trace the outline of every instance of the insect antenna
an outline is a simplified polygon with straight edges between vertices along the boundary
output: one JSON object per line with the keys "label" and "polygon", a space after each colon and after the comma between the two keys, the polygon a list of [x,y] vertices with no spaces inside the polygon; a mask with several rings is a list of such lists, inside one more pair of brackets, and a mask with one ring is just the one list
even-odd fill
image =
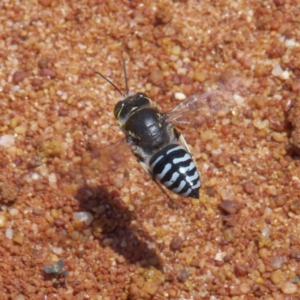
{"label": "insect antenna", "polygon": [[[122,97],[124,97],[124,96],[114,83],[113,83],[107,78],[102,74],[101,73],[96,71],[95,73],[99,75],[105,80],[109,83],[119,92]],[[127,83],[126,85],[126,90],[127,88]],[[128,91],[127,89],[127,93],[128,95]]]}
{"label": "insect antenna", "polygon": [[124,76],[126,88],[126,95],[130,94],[129,93],[128,84],[127,76],[126,67],[126,62],[124,58],[123,62]]}

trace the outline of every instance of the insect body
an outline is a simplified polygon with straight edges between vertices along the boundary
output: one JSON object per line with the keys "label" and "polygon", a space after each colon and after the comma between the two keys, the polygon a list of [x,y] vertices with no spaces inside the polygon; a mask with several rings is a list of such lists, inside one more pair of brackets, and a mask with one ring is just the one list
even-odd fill
{"label": "insect body", "polygon": [[[126,95],[124,96],[116,86],[99,72],[96,72],[113,86],[121,95],[124,99],[117,103],[114,110],[114,114],[119,123],[121,129],[125,135],[124,143],[129,144],[131,150],[144,170],[148,173],[160,189],[164,192],[161,184],[173,192],[181,196],[186,197],[199,198],[199,191],[201,183],[200,176],[188,146],[184,138],[177,130],[175,126],[178,124],[186,123],[186,120],[181,120],[181,118],[191,112],[195,113],[198,109],[210,116],[214,112],[222,111],[226,107],[224,99],[222,99],[223,93],[216,91],[212,91],[201,94],[192,95],[183,101],[167,113],[161,113],[147,95],[143,93],[137,93],[133,95],[129,95],[126,76],[125,61],[124,64],[124,71],[126,86]],[[116,149],[109,149],[113,151]]]}
{"label": "insect body", "polygon": [[[138,159],[138,161],[155,182],[159,182],[171,191],[184,197],[188,197],[199,198],[200,178],[199,174],[192,157],[183,138],[173,125],[167,119],[167,115],[160,113],[156,107],[146,95],[142,93],[136,93],[135,95],[126,97],[123,101],[118,102],[115,108],[115,117],[119,120],[119,124],[126,136],[126,140],[129,144],[133,153]],[[180,139],[183,143],[183,147],[179,143]]]}

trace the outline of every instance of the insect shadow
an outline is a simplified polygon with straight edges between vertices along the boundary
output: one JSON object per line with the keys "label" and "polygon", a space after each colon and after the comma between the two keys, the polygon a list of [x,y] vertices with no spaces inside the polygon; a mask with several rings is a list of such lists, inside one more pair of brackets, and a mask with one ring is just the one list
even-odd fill
{"label": "insect shadow", "polygon": [[115,197],[103,187],[99,186],[92,187],[86,186],[82,186],[78,191],[75,197],[83,210],[89,211],[94,215],[94,219],[91,225],[94,235],[103,247],[109,247],[130,263],[138,264],[143,267],[148,267],[152,266],[158,269],[162,270],[162,262],[159,256],[151,245],[157,247],[156,243],[143,227],[135,221],[138,219],[135,212],[129,211],[122,201],[119,197]]}

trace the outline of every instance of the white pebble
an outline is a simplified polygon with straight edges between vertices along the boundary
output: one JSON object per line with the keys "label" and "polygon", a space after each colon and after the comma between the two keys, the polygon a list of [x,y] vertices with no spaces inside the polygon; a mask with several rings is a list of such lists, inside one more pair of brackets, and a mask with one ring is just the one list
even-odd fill
{"label": "white pebble", "polygon": [[56,174],[54,173],[50,173],[48,177],[49,183],[50,186],[52,187],[56,187],[57,179]]}
{"label": "white pebble", "polygon": [[176,93],[175,94],[175,99],[178,100],[182,101],[182,100],[186,99],[186,95],[183,93],[178,92]]}
{"label": "white pebble", "polygon": [[284,294],[288,295],[296,293],[298,289],[297,285],[294,284],[290,282],[286,282],[281,286],[281,290]]}
{"label": "white pebble", "polygon": [[19,210],[15,208],[11,208],[9,211],[10,215],[13,216],[17,215],[19,211],[17,211]]}
{"label": "white pebble", "polygon": [[277,77],[281,77],[283,70],[279,64],[275,66],[274,67],[272,71],[272,75]]}
{"label": "white pebble", "polygon": [[288,75],[290,75],[288,71],[283,71],[281,77],[281,78],[285,80],[289,79],[290,76]]}
{"label": "white pebble", "polygon": [[289,72],[287,71],[283,71],[282,67],[279,64],[275,66],[274,67],[272,71],[272,75],[276,77],[278,77],[285,80],[288,79],[289,79]]}
{"label": "white pebble", "polygon": [[225,256],[223,252],[218,252],[217,254],[216,252],[215,259],[217,261],[223,261],[223,257]]}
{"label": "white pebble", "polygon": [[270,229],[268,227],[264,227],[262,231],[262,236],[266,239],[268,239],[270,235]]}
{"label": "white pebble", "polygon": [[74,215],[74,219],[86,223],[86,225],[90,225],[92,223],[93,219],[93,215],[91,213],[87,212],[75,212]]}
{"label": "white pebble", "polygon": [[276,270],[278,269],[282,269],[281,268],[283,264],[286,260],[284,257],[280,256],[275,256],[271,258],[270,263],[271,267]]}
{"label": "white pebble", "polygon": [[237,94],[235,94],[234,93],[233,98],[237,105],[242,105],[244,103],[245,99],[245,98]]}
{"label": "white pebble", "polygon": [[37,224],[33,223],[35,224],[32,224],[32,230],[35,235],[38,233],[38,228]]}
{"label": "white pebble", "polygon": [[147,244],[148,249],[155,249],[156,247],[156,245],[154,243],[150,242],[146,242]]}
{"label": "white pebble", "polygon": [[25,296],[23,294],[19,294],[13,299],[16,300],[25,300]]}
{"label": "white pebble", "polygon": [[5,234],[6,238],[11,239],[13,238],[13,229],[9,228],[7,228],[5,232]]}
{"label": "white pebble", "polygon": [[52,247],[52,250],[55,254],[60,255],[63,253],[63,249],[59,247]]}
{"label": "white pebble", "polygon": [[285,44],[287,48],[293,48],[296,44],[296,43],[295,39],[287,39],[285,42]]}
{"label": "white pebble", "polygon": [[186,75],[187,73],[187,69],[185,68],[178,68],[177,72],[179,76],[180,75]]}
{"label": "white pebble", "polygon": [[173,215],[169,217],[169,223],[172,223],[176,221],[176,216]]}
{"label": "white pebble", "polygon": [[14,145],[15,141],[14,136],[12,135],[4,135],[0,137],[0,146],[4,146],[2,147],[7,148],[13,145]]}
{"label": "white pebble", "polygon": [[31,179],[35,181],[43,179],[42,178],[42,176],[40,174],[36,173],[32,173],[31,175]]}

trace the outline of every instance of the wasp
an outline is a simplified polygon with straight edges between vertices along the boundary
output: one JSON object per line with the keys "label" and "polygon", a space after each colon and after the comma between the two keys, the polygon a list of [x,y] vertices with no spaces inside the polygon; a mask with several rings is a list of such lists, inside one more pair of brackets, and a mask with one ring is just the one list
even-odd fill
{"label": "wasp", "polygon": [[217,100],[217,91],[212,91],[199,95],[194,95],[187,98],[178,105],[169,111],[165,113],[160,112],[156,103],[152,101],[145,93],[139,92],[130,95],[128,88],[126,72],[126,66],[124,60],[124,75],[126,87],[126,93],[124,96],[115,84],[99,72],[95,72],[99,75],[116,89],[120,94],[122,98],[115,106],[114,111],[114,116],[118,120],[119,126],[125,136],[124,142],[129,145],[133,154],[143,169],[152,179],[161,190],[166,194],[162,186],[174,193],[184,197],[199,198],[199,191],[201,184],[200,173],[196,165],[188,145],[184,138],[175,125],[179,123],[188,112],[208,108],[209,111],[217,110],[221,110],[220,101]]}

